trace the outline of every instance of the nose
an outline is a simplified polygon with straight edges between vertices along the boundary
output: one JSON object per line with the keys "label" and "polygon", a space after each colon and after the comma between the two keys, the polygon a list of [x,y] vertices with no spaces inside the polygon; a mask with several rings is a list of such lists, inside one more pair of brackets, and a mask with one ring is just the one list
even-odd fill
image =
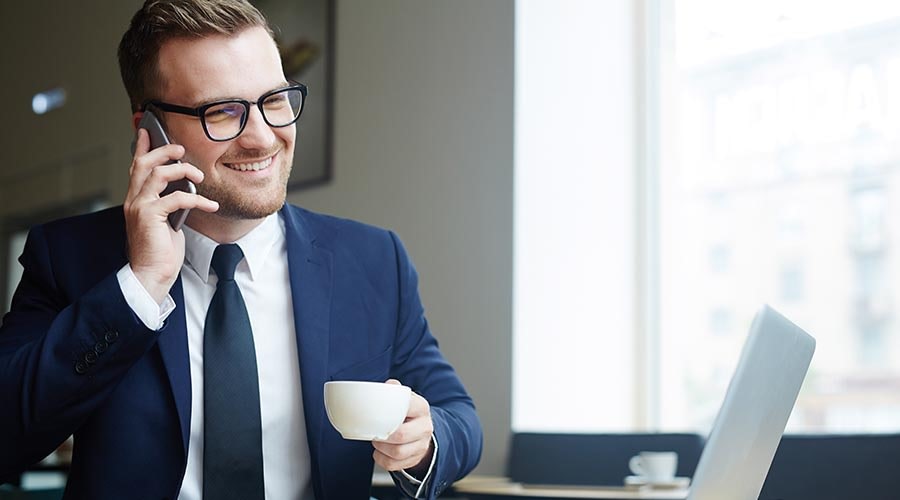
{"label": "nose", "polygon": [[249,149],[266,149],[272,146],[275,141],[275,134],[271,127],[266,123],[258,107],[256,106],[251,106],[249,115],[243,132],[238,136],[237,141],[242,148]]}

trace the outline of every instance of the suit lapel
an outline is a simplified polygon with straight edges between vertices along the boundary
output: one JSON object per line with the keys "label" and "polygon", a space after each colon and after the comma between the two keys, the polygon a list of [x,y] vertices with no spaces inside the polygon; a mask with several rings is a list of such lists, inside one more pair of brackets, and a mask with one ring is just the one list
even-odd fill
{"label": "suit lapel", "polygon": [[320,430],[324,414],[323,386],[327,379],[331,298],[333,269],[331,252],[318,246],[313,236],[305,225],[297,209],[287,206],[282,211],[285,222],[290,280],[300,367],[302,394],[308,439],[314,474],[321,450],[320,439],[323,434]]}
{"label": "suit lapel", "polygon": [[177,306],[167,319],[168,325],[159,336],[158,345],[173,393],[180,424],[184,452],[186,458],[188,445],[190,428],[191,398],[191,388],[189,356],[182,281],[179,275],[171,291],[171,295]]}

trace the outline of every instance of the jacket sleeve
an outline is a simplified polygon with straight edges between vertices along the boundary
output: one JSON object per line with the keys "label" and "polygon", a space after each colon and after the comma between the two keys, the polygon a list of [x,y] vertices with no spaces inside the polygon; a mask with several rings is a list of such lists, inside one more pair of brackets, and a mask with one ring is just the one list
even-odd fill
{"label": "jacket sleeve", "polygon": [[147,329],[132,312],[125,301],[114,272],[102,275],[82,293],[72,296],[77,286],[67,286],[79,269],[88,263],[67,261],[65,244],[52,249],[42,226],[30,230],[20,262],[24,266],[23,275],[12,300],[11,309],[0,326],[0,478],[15,474],[49,454],[81,425],[112,391],[127,371],[156,341],[159,333]]}
{"label": "jacket sleeve", "polygon": [[437,460],[423,497],[435,498],[446,488],[469,473],[477,464],[480,459],[482,448],[482,429],[472,400],[452,367],[439,351],[438,344],[428,326],[418,291],[418,276],[405,250],[396,235],[391,234],[396,250],[400,287],[400,311],[392,371],[392,376],[409,386],[429,402],[434,428],[434,437],[438,444]]}

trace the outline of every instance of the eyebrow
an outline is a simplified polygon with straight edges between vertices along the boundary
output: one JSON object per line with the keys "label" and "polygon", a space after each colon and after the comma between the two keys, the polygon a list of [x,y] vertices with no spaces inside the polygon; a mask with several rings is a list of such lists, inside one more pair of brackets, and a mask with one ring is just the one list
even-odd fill
{"label": "eyebrow", "polygon": [[[236,96],[230,97],[223,97],[203,98],[200,102],[196,103],[193,107],[200,107],[211,103],[223,101],[236,100],[246,100],[245,98]],[[261,96],[272,91],[292,86],[295,84],[285,81],[282,82],[259,95]]]}

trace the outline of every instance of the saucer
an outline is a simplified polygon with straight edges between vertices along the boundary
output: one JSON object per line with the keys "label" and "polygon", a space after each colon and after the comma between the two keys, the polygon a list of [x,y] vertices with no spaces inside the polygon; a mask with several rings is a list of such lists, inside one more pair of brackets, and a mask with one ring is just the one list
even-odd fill
{"label": "saucer", "polygon": [[649,481],[645,476],[635,476],[626,476],[623,483],[627,486],[645,486],[656,489],[686,489],[690,484],[690,477],[676,477],[666,481],[654,482]]}

